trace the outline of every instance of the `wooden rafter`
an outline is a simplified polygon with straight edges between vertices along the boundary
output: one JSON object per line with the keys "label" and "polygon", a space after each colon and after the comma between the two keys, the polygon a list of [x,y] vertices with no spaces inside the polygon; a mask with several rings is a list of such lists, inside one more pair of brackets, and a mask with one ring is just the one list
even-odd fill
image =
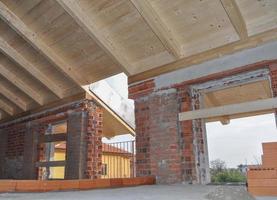
{"label": "wooden rafter", "polygon": [[14,74],[13,72],[9,71],[9,69],[4,66],[0,63],[0,74],[3,76],[18,88],[28,95],[29,96],[35,101],[39,104],[42,105],[44,104],[44,97],[39,94],[38,91],[34,90],[30,85],[25,83],[23,77],[19,74]]}
{"label": "wooden rafter", "polygon": [[242,15],[236,2],[234,1],[236,0],[220,0],[222,5],[226,12],[229,18],[235,29],[241,40],[245,40],[248,38],[248,34],[246,25]]}
{"label": "wooden rafter", "polygon": [[[20,35],[27,41],[38,51],[43,55],[60,71],[76,83],[78,84],[78,83],[82,82],[82,77],[77,73],[72,72],[72,67],[64,60],[60,57],[42,40],[39,37],[36,33],[26,26],[24,22],[13,13],[6,5],[1,2],[0,3],[0,17],[9,25]],[[61,97],[63,97],[67,94],[61,94],[60,93]]]}
{"label": "wooden rafter", "polygon": [[0,109],[1,109],[6,112],[6,113],[10,115],[14,115],[15,114],[15,110],[13,106],[5,100],[1,98],[0,99]]}
{"label": "wooden rafter", "polygon": [[228,55],[248,48],[252,48],[265,43],[271,41],[277,40],[277,30],[275,27],[275,29],[259,34],[250,37],[246,40],[242,40],[225,45],[217,48],[206,51],[205,52],[190,56],[168,64],[149,70],[129,77],[129,83],[134,83],[139,81],[148,79],[155,76],[166,73],[183,68],[189,67],[189,66],[202,63],[208,60],[209,60],[221,57],[225,55]]}
{"label": "wooden rafter", "polygon": [[118,47],[110,40],[105,37],[97,28],[93,22],[89,17],[89,16],[85,14],[80,5],[81,1],[69,0],[56,0],[63,8],[79,25],[102,49],[106,53],[114,60],[114,62],[118,64],[126,75],[129,75],[129,71],[127,69],[131,64],[127,59],[126,57]]}
{"label": "wooden rafter", "polygon": [[151,4],[148,0],[131,0],[131,1],[141,15],[148,24],[153,31],[161,41],[168,51],[177,58],[183,57],[183,56],[180,43],[176,40],[176,38],[172,32],[162,20],[160,16],[158,14],[154,9]]}
{"label": "wooden rafter", "polygon": [[13,93],[10,89],[1,84],[0,85],[0,93],[15,104],[23,110],[26,111],[28,108],[29,107],[27,103],[22,100],[18,94]]}
{"label": "wooden rafter", "polygon": [[38,80],[42,83],[51,91],[58,96],[58,97],[63,98],[63,91],[54,83],[50,80],[48,75],[42,72],[31,62],[30,62],[24,57],[15,49],[11,46],[1,37],[0,38],[0,50],[6,55],[16,62],[16,63],[22,67]]}

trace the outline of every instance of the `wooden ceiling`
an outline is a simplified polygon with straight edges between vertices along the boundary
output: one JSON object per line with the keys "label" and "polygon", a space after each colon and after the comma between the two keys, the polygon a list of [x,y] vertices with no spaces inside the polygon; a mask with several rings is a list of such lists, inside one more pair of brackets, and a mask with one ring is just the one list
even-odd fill
{"label": "wooden ceiling", "polygon": [[0,106],[1,118],[37,108],[55,101],[81,93],[83,86],[121,72],[125,72],[131,82],[142,80],[156,75],[174,70],[247,48],[254,47],[263,43],[277,39],[277,0],[132,0],[0,0]]}

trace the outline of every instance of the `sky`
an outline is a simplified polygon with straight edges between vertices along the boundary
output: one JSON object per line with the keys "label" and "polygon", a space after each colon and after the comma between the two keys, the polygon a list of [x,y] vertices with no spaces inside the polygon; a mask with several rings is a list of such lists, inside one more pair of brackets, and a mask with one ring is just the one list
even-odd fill
{"label": "sky", "polygon": [[240,164],[254,164],[261,163],[262,147],[262,142],[277,142],[277,131],[274,114],[268,114],[266,115],[262,115],[251,117],[237,119],[231,120],[230,125],[223,125],[219,122],[207,123],[206,125],[208,145],[209,157],[210,161],[218,158],[225,161],[228,167],[235,167]]}
{"label": "sky", "polygon": [[[207,123],[206,125],[208,145],[209,153],[209,157],[210,161],[218,158],[225,161],[228,167],[235,167],[240,164],[256,164],[261,162],[262,148],[262,142],[270,142],[277,141],[277,130],[276,125],[275,118],[274,114],[268,114],[266,115],[262,115],[251,117],[237,119],[231,120],[230,125],[223,125],[219,122]],[[120,93],[122,97],[128,98],[128,87],[126,74],[121,73],[106,80],[116,91]],[[104,142],[114,142],[134,140],[134,138],[130,135],[125,135],[123,136],[118,136],[110,140],[104,139]]]}

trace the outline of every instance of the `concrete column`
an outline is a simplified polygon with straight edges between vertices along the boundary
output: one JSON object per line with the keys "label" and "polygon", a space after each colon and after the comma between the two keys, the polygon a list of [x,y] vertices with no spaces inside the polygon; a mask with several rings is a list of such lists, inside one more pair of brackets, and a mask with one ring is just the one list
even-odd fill
{"label": "concrete column", "polygon": [[87,126],[88,116],[87,112],[83,111],[79,111],[81,112],[74,112],[70,113],[68,117],[67,132],[67,141],[66,156],[65,179],[81,179],[85,178],[86,163],[86,159],[87,151],[86,153],[87,145],[86,138],[87,130]]}
{"label": "concrete column", "polygon": [[5,175],[5,161],[7,145],[8,140],[7,135],[8,137],[7,132],[3,131],[5,130],[4,129],[0,130],[0,158],[0,179],[4,179],[6,178]]}
{"label": "concrete column", "polygon": [[23,176],[22,178],[27,180],[30,179],[37,179],[38,173],[37,174],[37,169],[35,165],[37,161],[38,141],[39,130],[39,126],[38,123],[33,122],[29,122],[27,123],[26,124],[26,132],[24,136],[24,145],[23,164]]}

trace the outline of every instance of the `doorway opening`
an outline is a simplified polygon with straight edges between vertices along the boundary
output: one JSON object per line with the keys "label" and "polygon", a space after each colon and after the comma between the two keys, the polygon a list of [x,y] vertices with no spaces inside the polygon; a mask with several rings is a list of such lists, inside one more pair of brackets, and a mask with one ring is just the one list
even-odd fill
{"label": "doorway opening", "polygon": [[262,164],[262,143],[273,142],[277,142],[277,131],[276,127],[275,114],[271,113],[270,114],[258,115],[256,116],[233,119],[227,124],[223,125],[223,122],[210,122],[206,123],[206,128],[208,148],[210,164],[211,180],[213,182],[238,182],[245,181],[246,174],[248,166],[258,166]]}

